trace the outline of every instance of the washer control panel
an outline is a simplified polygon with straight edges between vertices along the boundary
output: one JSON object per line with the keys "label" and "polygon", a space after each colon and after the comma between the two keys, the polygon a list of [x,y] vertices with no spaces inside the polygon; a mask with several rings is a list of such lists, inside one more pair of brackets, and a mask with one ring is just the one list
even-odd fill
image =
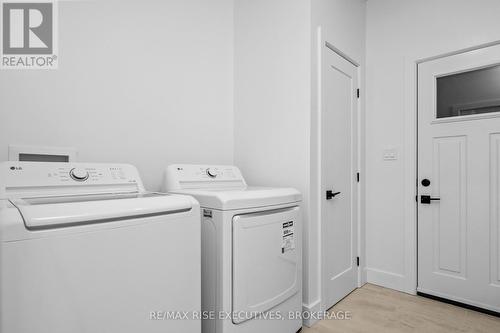
{"label": "washer control panel", "polygon": [[46,177],[52,180],[63,182],[75,182],[82,183],[86,182],[91,183],[105,183],[128,182],[134,182],[138,179],[133,175],[127,174],[123,167],[116,166],[110,167],[82,166],[78,167],[59,167],[47,170],[46,171]]}
{"label": "washer control panel", "polygon": [[39,187],[53,187],[70,185],[74,186],[111,185],[136,184],[138,188],[143,188],[139,174],[135,166],[124,164],[70,163],[19,162],[15,161],[0,163],[0,192],[4,189],[8,188]]}

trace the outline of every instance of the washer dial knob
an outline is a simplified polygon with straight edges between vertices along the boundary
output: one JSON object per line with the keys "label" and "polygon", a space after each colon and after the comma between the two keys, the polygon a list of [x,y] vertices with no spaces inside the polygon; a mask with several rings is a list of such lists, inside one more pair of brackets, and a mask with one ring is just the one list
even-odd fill
{"label": "washer dial knob", "polygon": [[210,177],[212,178],[216,178],[220,173],[215,169],[211,168],[207,168],[206,170],[206,174]]}
{"label": "washer dial knob", "polygon": [[84,181],[88,179],[89,178],[89,174],[86,170],[79,168],[72,168],[69,173],[71,178],[77,181]]}

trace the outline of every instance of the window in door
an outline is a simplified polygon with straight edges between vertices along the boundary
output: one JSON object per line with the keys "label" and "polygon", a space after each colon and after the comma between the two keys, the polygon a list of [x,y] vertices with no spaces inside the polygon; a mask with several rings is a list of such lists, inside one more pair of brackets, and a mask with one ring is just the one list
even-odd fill
{"label": "window in door", "polygon": [[437,79],[437,118],[442,118],[500,112],[500,65],[497,65],[488,67],[460,73],[439,77]]}

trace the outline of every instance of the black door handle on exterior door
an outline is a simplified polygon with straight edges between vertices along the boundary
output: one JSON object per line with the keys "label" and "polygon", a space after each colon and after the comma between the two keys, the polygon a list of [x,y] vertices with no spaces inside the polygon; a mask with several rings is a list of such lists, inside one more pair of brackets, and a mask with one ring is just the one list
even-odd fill
{"label": "black door handle on exterior door", "polygon": [[438,201],[441,199],[439,198],[434,198],[429,195],[421,195],[421,204],[431,204],[432,201]]}
{"label": "black door handle on exterior door", "polygon": [[329,200],[340,194],[342,192],[334,192],[331,190],[327,190],[326,193],[326,200]]}

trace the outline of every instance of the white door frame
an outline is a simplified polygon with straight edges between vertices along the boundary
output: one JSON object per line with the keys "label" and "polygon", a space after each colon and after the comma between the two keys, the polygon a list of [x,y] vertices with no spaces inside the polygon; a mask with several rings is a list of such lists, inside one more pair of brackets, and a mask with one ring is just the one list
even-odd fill
{"label": "white door frame", "polygon": [[364,197],[364,179],[364,153],[364,132],[361,130],[364,123],[364,115],[362,111],[364,103],[364,93],[363,89],[364,85],[361,63],[342,51],[329,41],[328,37],[323,35],[320,27],[318,27],[317,36],[317,83],[317,95],[313,97],[317,99],[317,134],[315,140],[318,151],[316,162],[317,164],[315,169],[318,173],[316,193],[317,199],[316,213],[319,221],[318,235],[319,245],[319,279],[320,311],[327,310],[325,302],[326,296],[326,283],[324,283],[324,271],[326,256],[322,255],[324,250],[324,236],[322,232],[323,226],[323,215],[325,202],[322,190],[322,122],[322,67],[323,63],[322,54],[325,47],[329,49],[352,64],[357,68],[358,83],[361,93],[357,103],[357,165],[356,170],[352,170],[353,173],[359,172],[361,176],[361,181],[357,183],[358,189],[358,194],[356,202],[357,206],[357,255],[360,259],[357,276],[357,286],[360,287],[366,282],[366,271],[363,269],[365,261],[364,250],[365,245],[364,238],[364,229],[362,221],[364,221],[364,208],[361,204]]}
{"label": "white door frame", "polygon": [[406,76],[405,93],[405,157],[404,161],[405,165],[405,269],[406,280],[405,285],[400,288],[409,294],[416,294],[417,290],[417,207],[417,182],[418,172],[417,168],[418,142],[417,134],[418,118],[418,91],[417,87],[418,71],[418,65],[425,62],[500,44],[499,40],[494,42],[482,44],[454,51],[432,56],[410,57],[405,60],[405,78]]}

